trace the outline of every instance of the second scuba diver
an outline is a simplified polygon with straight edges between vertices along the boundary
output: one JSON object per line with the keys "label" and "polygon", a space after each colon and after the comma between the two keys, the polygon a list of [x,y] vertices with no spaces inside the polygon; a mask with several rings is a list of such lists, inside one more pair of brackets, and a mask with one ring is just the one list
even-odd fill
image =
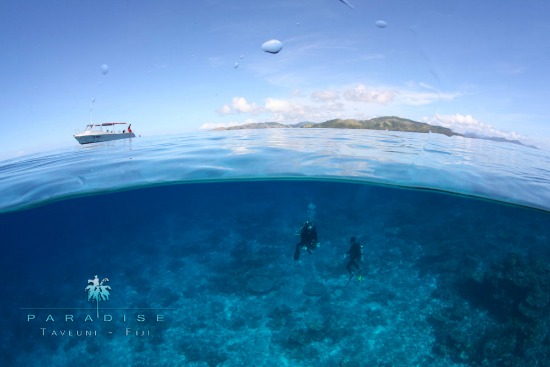
{"label": "second scuba diver", "polygon": [[359,266],[359,262],[361,261],[362,255],[362,245],[358,242],[357,242],[355,237],[351,237],[350,242],[350,247],[346,254],[349,260],[346,265],[346,269],[347,269],[350,275],[349,281],[355,275],[352,270],[353,266],[357,272],[357,278],[360,282],[362,279],[361,270]]}

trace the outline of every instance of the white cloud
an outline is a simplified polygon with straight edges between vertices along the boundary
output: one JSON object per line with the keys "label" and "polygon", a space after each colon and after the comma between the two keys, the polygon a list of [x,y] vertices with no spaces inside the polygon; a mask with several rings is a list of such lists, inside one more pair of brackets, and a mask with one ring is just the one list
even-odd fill
{"label": "white cloud", "polygon": [[465,134],[472,134],[490,137],[498,137],[513,140],[523,140],[526,138],[515,132],[508,132],[497,129],[491,125],[481,122],[473,117],[472,115],[463,115],[458,113],[451,115],[441,115],[437,114],[430,118],[428,117],[423,118],[424,121],[433,124],[449,128],[458,133]]}
{"label": "white cloud", "polygon": [[275,113],[282,112],[289,112],[295,109],[295,107],[292,103],[287,100],[278,99],[272,98],[268,98],[265,105],[266,109],[267,110]]}
{"label": "white cloud", "polygon": [[286,98],[267,97],[263,103],[250,102],[244,97],[233,97],[231,103],[226,104],[217,111],[222,115],[239,114],[256,118],[262,121],[274,121],[286,123],[301,121],[323,121],[335,118],[359,118],[363,119],[378,115],[395,114],[395,110],[410,106],[428,105],[440,101],[447,101],[456,98],[461,93],[444,93],[427,84],[411,82],[402,86],[391,86],[373,85],[369,86],[362,84],[337,86],[329,88],[310,91],[295,90]]}
{"label": "white cloud", "polygon": [[233,97],[231,106],[227,104],[222,107],[218,110],[218,113],[225,115],[233,113],[247,113],[256,114],[261,112],[261,108],[254,103],[250,103],[243,97]]}
{"label": "white cloud", "polygon": [[343,94],[345,98],[350,101],[356,102],[373,103],[382,104],[386,104],[390,102],[394,99],[395,94],[392,90],[376,89],[368,89],[364,84],[360,84],[356,86],[356,87],[344,90]]}
{"label": "white cloud", "polygon": [[477,133],[488,132],[494,129],[491,125],[485,124],[481,122],[476,119],[471,115],[463,115],[458,113],[451,115],[441,115],[437,114],[430,118],[424,118],[424,120],[430,120],[430,122],[444,127],[450,128],[457,132],[462,133]]}
{"label": "white cloud", "polygon": [[233,103],[232,107],[234,111],[244,113],[253,113],[257,112],[258,108],[255,103],[249,104],[244,97],[234,97],[233,99]]}
{"label": "white cloud", "polygon": [[320,110],[324,110],[329,111],[339,112],[344,110],[344,104],[339,102],[330,102],[328,103],[323,105],[319,107]]}
{"label": "white cloud", "polygon": [[314,100],[321,102],[333,101],[339,99],[339,95],[336,91],[330,90],[318,90],[320,91],[315,91],[311,94],[311,98]]}
{"label": "white cloud", "polygon": [[232,111],[230,106],[226,104],[221,108],[217,112],[223,115],[230,114]]}
{"label": "white cloud", "polygon": [[449,93],[421,91],[408,90],[398,91],[398,99],[404,103],[404,104],[416,106],[422,105],[426,105],[434,103],[438,101],[450,101],[460,95],[459,93]]}
{"label": "white cloud", "polygon": [[423,82],[419,82],[418,85],[419,86],[423,88],[435,91],[437,91],[437,89],[432,86],[428,84]]}
{"label": "white cloud", "polygon": [[308,115],[307,111],[311,108],[302,104],[288,100],[283,99],[267,98],[265,105],[265,110],[272,113],[276,121],[282,121],[289,120],[302,119]]}
{"label": "white cloud", "polygon": [[207,122],[202,124],[199,129],[204,130],[212,130],[212,129],[224,127],[224,128],[229,127],[245,124],[258,122],[257,120],[251,119],[246,119],[243,123],[243,121],[220,122]]}
{"label": "white cloud", "polygon": [[464,94],[463,93],[455,92],[443,92],[431,85],[424,82],[419,82],[409,81],[404,88],[396,88],[396,102],[406,105],[413,106],[420,106],[427,105],[442,101],[450,101]]}
{"label": "white cloud", "polygon": [[204,130],[211,130],[216,128],[227,127],[235,126],[241,124],[241,123],[232,122],[230,123],[221,123],[209,122],[205,122],[207,123],[203,123],[199,128],[199,129]]}

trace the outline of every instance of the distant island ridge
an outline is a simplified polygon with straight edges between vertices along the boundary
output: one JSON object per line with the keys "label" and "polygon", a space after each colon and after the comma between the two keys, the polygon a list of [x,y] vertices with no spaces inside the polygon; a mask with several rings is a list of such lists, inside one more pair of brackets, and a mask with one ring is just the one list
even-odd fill
{"label": "distant island ridge", "polygon": [[[481,136],[474,134],[461,134],[453,131],[449,128],[429,124],[395,116],[385,116],[383,117],[378,117],[367,120],[347,119],[334,119],[319,123],[307,122],[302,122],[294,124],[284,124],[276,122],[251,123],[228,127],[222,127],[211,129],[215,131],[226,130],[257,129],[288,128],[322,128],[345,129],[360,129],[375,130],[400,131],[422,133],[433,133],[442,134],[450,137],[457,136],[489,140],[524,145],[524,144],[517,140],[511,140],[499,137],[493,137]],[[529,146],[535,148],[534,146]]]}

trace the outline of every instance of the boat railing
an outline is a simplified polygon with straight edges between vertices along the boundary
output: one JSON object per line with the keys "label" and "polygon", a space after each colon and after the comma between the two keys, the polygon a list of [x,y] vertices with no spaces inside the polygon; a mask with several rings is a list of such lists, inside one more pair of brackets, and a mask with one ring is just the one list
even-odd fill
{"label": "boat railing", "polygon": [[87,126],[84,130],[80,129],[74,129],[74,135],[86,133],[91,133],[114,134],[120,134],[129,133],[128,129],[127,127],[121,128],[113,128],[115,127],[110,125],[108,126],[103,126],[98,124],[96,125],[87,125]]}

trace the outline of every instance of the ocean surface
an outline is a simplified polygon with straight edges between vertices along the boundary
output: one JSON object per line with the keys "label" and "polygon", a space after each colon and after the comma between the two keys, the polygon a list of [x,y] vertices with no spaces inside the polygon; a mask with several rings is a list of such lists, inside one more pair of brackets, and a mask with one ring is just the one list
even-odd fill
{"label": "ocean surface", "polygon": [[[1,291],[0,366],[342,366],[550,366],[550,151],[508,143],[439,135],[381,131],[268,129],[193,133],[189,135],[147,137],[75,147],[1,161],[0,166],[0,263]],[[316,225],[319,246],[293,259],[302,225],[308,220]],[[362,259],[348,271],[350,238],[355,237],[362,245]]]}

